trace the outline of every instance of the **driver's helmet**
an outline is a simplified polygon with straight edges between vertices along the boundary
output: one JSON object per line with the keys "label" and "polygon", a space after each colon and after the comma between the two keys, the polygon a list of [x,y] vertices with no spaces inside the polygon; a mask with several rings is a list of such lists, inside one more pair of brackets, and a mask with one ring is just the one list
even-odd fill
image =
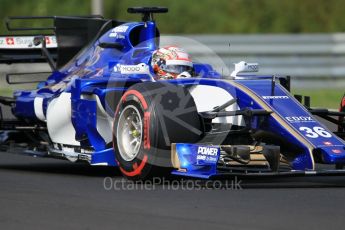
{"label": "driver's helmet", "polygon": [[174,46],[165,46],[153,52],[151,64],[154,72],[156,76],[156,79],[170,79],[183,78],[187,78],[192,76],[193,68],[193,64],[187,52],[182,49],[178,47]]}

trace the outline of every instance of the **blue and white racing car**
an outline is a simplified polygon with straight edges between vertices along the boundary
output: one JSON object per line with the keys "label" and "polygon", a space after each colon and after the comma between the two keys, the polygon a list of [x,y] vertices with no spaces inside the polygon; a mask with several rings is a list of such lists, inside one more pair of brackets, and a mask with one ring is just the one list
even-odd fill
{"label": "blue and white racing car", "polygon": [[[48,62],[53,70],[46,80],[38,83],[36,90],[17,90],[12,97],[0,97],[0,102],[4,107],[9,106],[15,118],[7,119],[0,117],[1,149],[19,149],[26,154],[67,159],[71,161],[85,161],[92,165],[117,166],[125,177],[136,180],[171,174],[199,178],[207,178],[230,175],[260,176],[285,175],[337,175],[345,173],[342,168],[345,161],[345,141],[341,138],[343,131],[335,134],[315,118],[314,114],[338,121],[333,116],[343,117],[345,113],[311,109],[302,104],[289,93],[289,77],[252,75],[258,68],[258,64],[242,62],[237,64],[231,76],[224,76],[207,63],[191,63],[187,56],[180,58],[188,63],[184,66],[173,60],[160,60],[156,61],[163,72],[172,72],[172,76],[158,79],[152,58],[159,48],[160,35],[153,17],[153,13],[165,13],[168,9],[157,7],[128,8],[128,13],[139,13],[143,15],[142,22],[124,22],[96,17],[14,17],[7,21],[8,30],[51,29],[55,35],[5,36],[0,38],[0,62],[9,64],[20,62]],[[50,28],[12,28],[11,21],[24,19],[52,19],[55,25]],[[7,74],[7,81],[13,84],[13,74]],[[325,168],[321,165],[335,165],[334,169]]]}

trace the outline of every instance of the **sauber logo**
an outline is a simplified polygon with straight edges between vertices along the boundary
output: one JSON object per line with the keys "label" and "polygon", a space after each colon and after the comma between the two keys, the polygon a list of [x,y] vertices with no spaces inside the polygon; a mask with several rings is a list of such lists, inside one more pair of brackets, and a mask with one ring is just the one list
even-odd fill
{"label": "sauber logo", "polygon": [[10,37],[7,37],[6,40],[6,44],[9,45],[14,45],[14,38]]}
{"label": "sauber logo", "polygon": [[198,150],[198,154],[210,156],[217,156],[218,152],[218,148],[208,147],[199,147]]}

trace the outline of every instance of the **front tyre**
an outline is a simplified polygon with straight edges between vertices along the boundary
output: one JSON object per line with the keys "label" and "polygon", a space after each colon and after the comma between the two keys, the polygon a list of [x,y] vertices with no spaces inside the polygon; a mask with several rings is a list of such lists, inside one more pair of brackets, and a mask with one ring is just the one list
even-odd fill
{"label": "front tyre", "polygon": [[189,143],[194,143],[199,140],[203,133],[201,122],[193,99],[188,90],[181,86],[158,82],[148,82],[134,85],[128,89],[121,99],[117,107],[114,118],[113,137],[114,150],[116,159],[122,174],[128,178],[134,180],[150,179],[154,176],[162,176],[171,171],[171,144],[180,142]]}

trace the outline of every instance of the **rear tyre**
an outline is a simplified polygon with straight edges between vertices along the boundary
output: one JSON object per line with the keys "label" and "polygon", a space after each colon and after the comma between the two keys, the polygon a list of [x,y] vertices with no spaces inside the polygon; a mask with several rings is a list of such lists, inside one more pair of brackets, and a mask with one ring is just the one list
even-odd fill
{"label": "rear tyre", "polygon": [[171,147],[172,143],[196,143],[201,137],[203,133],[201,121],[197,111],[195,103],[188,90],[181,86],[173,85],[168,83],[156,82],[148,82],[134,85],[128,89],[121,99],[118,105],[114,116],[113,141],[115,156],[120,169],[123,175],[132,180],[140,180],[151,179],[155,176],[163,176],[171,171]]}

